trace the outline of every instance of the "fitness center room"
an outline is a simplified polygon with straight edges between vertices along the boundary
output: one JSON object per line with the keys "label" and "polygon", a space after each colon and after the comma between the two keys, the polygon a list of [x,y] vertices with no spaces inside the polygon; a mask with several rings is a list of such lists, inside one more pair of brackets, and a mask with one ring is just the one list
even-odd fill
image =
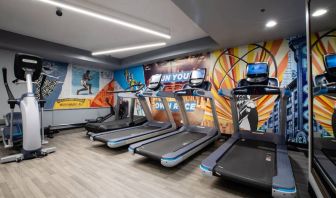
{"label": "fitness center room", "polygon": [[44,197],[57,198],[73,197],[160,198],[190,198],[273,197],[332,198],[336,196],[336,0],[330,0],[139,0],[0,0],[0,142],[0,198]]}

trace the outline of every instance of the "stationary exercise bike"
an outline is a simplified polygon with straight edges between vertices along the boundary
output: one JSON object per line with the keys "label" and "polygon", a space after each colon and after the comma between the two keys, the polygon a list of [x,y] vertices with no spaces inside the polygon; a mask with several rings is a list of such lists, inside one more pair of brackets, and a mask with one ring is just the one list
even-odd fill
{"label": "stationary exercise bike", "polygon": [[[17,79],[16,82],[25,81],[27,88],[27,92],[23,94],[20,98],[15,99],[9,87],[7,80],[7,68],[2,68],[4,82],[8,96],[8,103],[10,106],[11,112],[9,118],[9,130],[9,136],[2,134],[5,148],[11,148],[14,146],[13,141],[13,127],[15,123],[17,124],[21,122],[22,130],[22,146],[21,153],[0,158],[0,163],[6,163],[16,161],[18,162],[26,159],[30,159],[38,157],[42,157],[56,151],[56,147],[46,148],[42,148],[42,143],[44,143],[43,132],[41,125],[42,117],[39,111],[39,104],[43,104],[43,101],[38,101],[33,92],[33,81],[37,80],[40,77],[42,69],[42,59],[34,56],[20,54],[16,54],[14,65],[14,74]],[[19,106],[21,113],[14,113],[15,104]],[[43,108],[41,108],[42,112]]]}

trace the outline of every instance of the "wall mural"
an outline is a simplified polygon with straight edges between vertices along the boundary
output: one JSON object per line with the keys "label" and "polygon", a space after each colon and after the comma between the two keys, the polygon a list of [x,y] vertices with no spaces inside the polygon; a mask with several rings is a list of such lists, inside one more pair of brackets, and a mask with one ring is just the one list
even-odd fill
{"label": "wall mural", "polygon": [[[42,97],[46,100],[45,109],[53,109],[54,104],[57,100],[62,90],[62,86],[66,75],[67,73],[68,65],[67,63],[52,61],[44,60],[42,64],[43,64],[44,72],[48,75],[58,77],[57,79],[49,77],[47,77],[43,87],[42,88]],[[42,75],[38,80],[36,85],[35,86],[35,92],[38,98],[40,99],[40,97],[39,92],[40,94]]]}
{"label": "wall mural", "polygon": [[[304,36],[295,36],[289,38],[252,44],[234,48],[225,49],[193,56],[124,69],[118,70],[114,72],[97,70],[69,64],[51,61],[44,61],[44,66],[50,68],[47,72],[54,76],[60,76],[57,80],[48,77],[46,85],[43,89],[43,95],[47,100],[47,109],[87,108],[92,107],[107,107],[105,100],[108,96],[114,105],[117,100],[113,100],[113,95],[106,91],[111,90],[125,90],[134,83],[148,83],[150,76],[159,73],[163,74],[163,82],[167,91],[179,90],[188,80],[191,70],[204,67],[207,71],[207,80],[212,83],[212,92],[215,98],[217,113],[219,117],[221,132],[225,134],[231,134],[233,130],[231,113],[229,101],[218,94],[219,89],[223,88],[230,89],[236,86],[237,82],[245,76],[246,63],[255,62],[269,62],[271,76],[278,78],[281,86],[287,86],[292,93],[287,105],[287,128],[286,135],[289,142],[306,144],[308,131],[308,108],[306,66],[306,45]],[[237,105],[239,112],[239,120],[240,128],[256,130],[263,132],[274,132],[278,133],[279,103],[276,96],[264,96],[254,99],[247,96],[242,98]],[[315,126],[323,136],[334,136],[334,130],[331,117],[336,116],[334,111],[335,99],[323,95],[314,99],[315,118]],[[324,72],[323,58],[324,54],[336,52],[336,30],[315,34],[315,43],[313,47],[313,63],[314,75]],[[185,104],[190,120],[193,124],[199,124],[207,126],[213,126],[210,105],[206,99],[195,97],[185,97]],[[155,119],[162,120],[167,119],[163,110],[163,106],[158,99],[150,99],[150,105]],[[175,99],[169,99],[168,101],[176,122],[181,125],[181,119]],[[134,113],[144,115],[138,102]]]}
{"label": "wall mural", "polygon": [[[278,78],[281,86],[288,86],[292,92],[292,95],[287,106],[287,138],[289,142],[303,143],[307,143],[307,129],[305,129],[305,125],[307,118],[303,116],[307,106],[303,104],[307,97],[303,90],[306,85],[305,74],[305,38],[302,36],[290,37],[292,38],[264,42],[233,48],[215,51],[210,53],[146,65],[144,65],[144,70],[146,82],[148,82],[150,76],[159,73],[163,74],[163,81],[166,90],[175,90],[180,89],[189,77],[191,70],[199,68],[207,68],[207,78],[212,84],[212,92],[215,98],[217,113],[219,117],[221,132],[225,134],[231,134],[233,130],[230,102],[217,93],[221,88],[232,89],[237,85],[237,82],[245,76],[245,72],[246,64],[252,62],[268,62],[270,66],[270,76]],[[239,112],[239,123],[241,129],[253,130],[257,130],[261,132],[274,132],[278,133],[278,126],[279,102],[276,96],[262,96],[255,99],[246,96],[241,98],[237,105]],[[213,126],[213,122],[210,104],[206,99],[195,97],[184,97],[186,107],[190,121],[194,124],[200,124],[206,126]],[[163,120],[167,119],[163,110],[163,106],[158,99],[150,99],[153,114],[155,119]],[[181,124],[181,118],[178,111],[178,107],[173,99],[169,99],[169,104],[174,116],[176,123]],[[298,90],[298,84],[300,84],[300,90]],[[300,111],[300,114],[294,113]],[[300,107],[297,103],[301,103]]]}
{"label": "wall mural", "polygon": [[99,71],[95,70],[92,70],[81,67],[76,66],[72,66],[72,91],[72,95],[93,95],[99,91],[99,84],[100,78]]}
{"label": "wall mural", "polygon": [[[335,137],[336,133],[336,117],[335,106],[336,100],[335,96],[331,95],[323,95],[314,97],[314,101],[313,105],[314,111],[314,123],[315,131],[319,133],[323,137]],[[313,76],[324,73],[325,72],[324,59],[324,55],[336,53],[336,29],[330,31],[314,34],[312,37],[312,60]]]}
{"label": "wall mural", "polygon": [[[233,130],[230,105],[229,101],[218,95],[219,88],[233,89],[236,86],[239,80],[245,77],[245,71],[247,63],[256,62],[268,62],[270,67],[270,76],[278,78],[281,83],[288,63],[289,49],[287,40],[279,40],[256,44],[255,44],[237,48],[225,49],[227,50],[213,52],[211,58],[211,68],[209,74],[213,87],[212,92],[216,99],[217,107],[218,107],[217,112],[222,125],[221,124],[223,132],[229,133]],[[261,129],[273,110],[274,104],[277,97],[275,96],[263,96],[253,100],[248,95],[243,97],[240,97],[237,105],[238,109],[240,128],[247,130],[256,130]],[[271,129],[266,127],[266,131]]]}
{"label": "wall mural", "polygon": [[[209,58],[209,54],[205,54],[203,55],[195,56],[164,62],[147,65],[144,66],[146,83],[148,84],[148,82],[151,76],[158,73],[163,74],[162,79],[166,91],[172,91],[180,89],[188,80],[192,70],[199,68],[207,68]],[[189,117],[190,122],[194,124],[202,124],[204,116],[206,111],[206,107],[205,103],[207,102],[204,98],[194,97],[184,97],[187,113]],[[150,99],[152,114],[153,112],[153,118],[159,120],[167,120],[163,105],[160,99],[154,98]],[[175,122],[179,125],[181,125],[181,121],[182,119],[179,113],[178,106],[175,99],[169,98],[167,100],[174,117]]]}
{"label": "wall mural", "polygon": [[[49,75],[46,79],[44,86],[42,88],[42,95],[47,102],[45,108],[46,109],[75,109],[80,108],[103,107],[109,107],[109,103],[113,104],[114,100],[114,95],[109,93],[106,91],[114,89],[113,78],[113,71],[91,69],[91,68],[54,61],[44,60],[43,63],[44,72]],[[39,97],[41,82],[41,77],[35,87],[35,94]]]}
{"label": "wall mural", "polygon": [[[141,64],[140,66],[136,66],[131,68],[126,69],[116,70],[114,73],[115,78],[114,79],[114,90],[129,90],[129,87],[136,84],[145,84],[144,72],[143,67]],[[136,100],[135,105],[135,109],[134,111],[135,115],[144,115],[144,112],[143,112],[141,107],[139,101]],[[130,99],[124,98],[123,97],[123,102],[128,102],[129,105],[130,103]]]}

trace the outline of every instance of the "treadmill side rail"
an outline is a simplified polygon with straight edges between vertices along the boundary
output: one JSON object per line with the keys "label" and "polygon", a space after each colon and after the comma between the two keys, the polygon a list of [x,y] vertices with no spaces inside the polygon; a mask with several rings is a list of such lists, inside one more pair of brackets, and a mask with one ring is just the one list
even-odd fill
{"label": "treadmill side rail", "polygon": [[292,169],[287,150],[286,145],[277,145],[277,150],[276,154],[277,158],[277,175],[273,177],[272,184],[272,196],[275,197],[295,197],[296,193],[295,179],[294,178]]}
{"label": "treadmill side rail", "polygon": [[217,163],[217,162],[232,146],[234,144],[239,140],[239,138],[235,136],[230,137],[228,140],[212,153],[205,159],[202,162],[200,166],[201,169],[203,174],[205,175],[212,176],[213,174],[213,170]]}

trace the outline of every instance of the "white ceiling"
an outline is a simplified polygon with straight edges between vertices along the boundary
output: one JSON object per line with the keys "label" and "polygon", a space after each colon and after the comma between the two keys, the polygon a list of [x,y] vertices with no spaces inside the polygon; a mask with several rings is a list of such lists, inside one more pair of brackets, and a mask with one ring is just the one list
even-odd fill
{"label": "white ceiling", "polygon": [[[33,0],[0,0],[0,29],[9,31],[53,42],[90,51],[97,51],[127,46],[157,42],[166,42],[167,46],[207,36],[207,34],[201,29],[190,19],[173,3],[169,0],[66,0],[62,1],[70,4],[79,6],[83,8],[88,8],[96,12],[126,19],[139,25],[144,25],[153,29],[163,31],[169,31],[172,38],[169,40],[145,33],[130,29],[117,25],[68,11],[63,9],[63,16],[59,17],[55,15],[56,8],[52,6]],[[113,54],[112,56],[118,58],[122,58],[152,50],[152,48]]]}
{"label": "white ceiling", "polygon": [[318,9],[322,9],[321,8],[328,10],[328,11],[324,16],[318,17],[311,17],[311,26],[312,32],[317,32],[323,30],[328,30],[336,28],[336,1],[334,0],[312,0],[311,3],[310,7],[311,13],[312,13]]}
{"label": "white ceiling", "polygon": [[[234,47],[250,43],[270,40],[282,38],[293,35],[301,34],[305,33],[305,0],[218,0],[200,1],[190,0],[172,0],[178,6],[205,31],[220,45],[225,48],[228,47]],[[265,26],[266,22],[271,19],[275,20],[279,23],[276,27],[267,29]],[[265,11],[261,13],[261,9],[265,9]]]}

